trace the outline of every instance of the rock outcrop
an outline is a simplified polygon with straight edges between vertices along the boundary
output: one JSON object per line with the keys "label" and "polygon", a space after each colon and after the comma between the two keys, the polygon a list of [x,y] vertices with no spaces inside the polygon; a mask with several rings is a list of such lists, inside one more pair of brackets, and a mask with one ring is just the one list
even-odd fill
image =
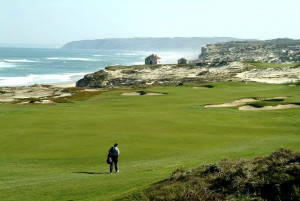
{"label": "rock outcrop", "polygon": [[77,87],[113,88],[123,88],[144,85],[171,85],[194,84],[223,81],[250,81],[279,84],[296,82],[300,80],[300,65],[291,64],[291,67],[263,68],[263,69],[251,65],[246,62],[222,62],[220,63],[203,63],[199,66],[194,64],[186,65],[177,65],[173,64],[168,65],[130,66],[112,66],[94,73],[85,75],[85,77],[76,83]]}
{"label": "rock outcrop", "polygon": [[0,103],[16,103],[20,104],[33,103],[46,104],[53,103],[53,101],[49,99],[54,98],[59,98],[68,97],[72,95],[72,93],[66,91],[62,88],[56,87],[49,85],[31,85],[33,86],[19,87],[0,87]]}
{"label": "rock outcrop", "polygon": [[257,41],[239,42],[237,41],[220,43],[210,44],[203,47],[201,53],[197,62],[211,62],[234,61],[259,61],[271,63],[300,62],[300,50],[296,47],[300,47],[300,40],[284,39],[274,39],[276,40],[262,41]]}
{"label": "rock outcrop", "polygon": [[[295,82],[300,79],[300,67],[296,62],[300,62],[300,40],[284,39],[277,39],[268,41],[249,41],[245,42],[239,41],[211,44],[202,48],[202,52],[198,60],[192,64],[184,65],[167,64],[163,65],[121,66],[111,66],[97,72],[87,75],[76,83],[76,87],[88,87],[111,88],[130,87],[140,85],[169,85],[189,83],[200,83],[222,81],[253,81],[271,83],[284,83]],[[274,64],[269,64],[261,67],[252,65],[255,62],[241,62],[244,61],[255,61],[273,63],[290,63],[286,65],[279,65],[275,68]]]}
{"label": "rock outcrop", "polygon": [[297,82],[300,78],[300,66],[298,67],[293,67],[277,68],[257,69],[253,69],[249,71],[242,72],[237,74],[236,77],[246,81],[252,81],[259,82],[276,84]]}
{"label": "rock outcrop", "polygon": [[94,73],[86,75],[83,79],[79,80],[76,84],[77,87],[94,87],[105,88],[126,87],[130,87],[138,85],[170,85],[188,83],[199,83],[212,82],[222,80],[226,80],[227,78],[234,79],[234,75],[245,70],[247,67],[247,65],[239,62],[226,62],[221,64],[220,63],[213,65],[205,64],[207,65],[198,66],[194,64],[188,65],[177,65],[173,64],[167,65],[134,66],[112,66]]}

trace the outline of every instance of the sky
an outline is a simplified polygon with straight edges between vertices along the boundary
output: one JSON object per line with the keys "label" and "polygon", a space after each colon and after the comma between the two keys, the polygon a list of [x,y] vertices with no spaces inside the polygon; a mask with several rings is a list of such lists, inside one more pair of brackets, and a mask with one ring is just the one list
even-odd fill
{"label": "sky", "polygon": [[0,0],[0,43],[11,44],[64,44],[71,41],[77,40],[111,38],[152,37],[233,37],[247,39],[265,39],[282,38],[286,37],[296,39],[300,39],[300,20],[299,16],[300,0]]}

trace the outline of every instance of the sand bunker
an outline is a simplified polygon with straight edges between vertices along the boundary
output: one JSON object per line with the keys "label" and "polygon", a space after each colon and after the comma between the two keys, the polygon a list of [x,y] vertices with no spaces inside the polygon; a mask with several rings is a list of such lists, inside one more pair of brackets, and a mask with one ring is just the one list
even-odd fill
{"label": "sand bunker", "polygon": [[255,111],[264,110],[276,110],[281,109],[296,108],[300,108],[300,105],[292,104],[287,104],[285,105],[269,106],[260,107],[260,108],[249,106],[245,106],[239,107],[239,110],[250,110],[254,111],[255,109]]}
{"label": "sand bunker", "polygon": [[287,97],[282,96],[282,97],[267,98],[261,99],[248,98],[242,99],[227,103],[222,104],[210,105],[208,105],[204,106],[208,108],[221,107],[231,107],[245,105],[243,104],[248,103],[255,102],[260,100],[269,101],[283,101],[283,99],[289,98]]}
{"label": "sand bunker", "polygon": [[242,99],[238,100],[228,103],[213,105],[208,105],[204,106],[207,108],[220,107],[228,107],[239,106],[249,102],[253,102],[257,101],[256,99],[252,98],[244,98],[246,99]]}
{"label": "sand bunker", "polygon": [[140,96],[141,94],[137,92],[130,92],[128,93],[124,93],[121,95],[128,96]]}
{"label": "sand bunker", "polygon": [[148,96],[146,95],[151,96],[162,95],[166,95],[162,93],[148,93],[144,94],[144,95]]}
{"label": "sand bunker", "polygon": [[140,92],[134,92],[124,93],[121,95],[128,96],[141,96],[143,95],[150,96],[165,95],[165,93],[151,92],[148,93],[143,91],[138,91]]}
{"label": "sand bunker", "polygon": [[210,89],[207,87],[192,87],[195,89]]}

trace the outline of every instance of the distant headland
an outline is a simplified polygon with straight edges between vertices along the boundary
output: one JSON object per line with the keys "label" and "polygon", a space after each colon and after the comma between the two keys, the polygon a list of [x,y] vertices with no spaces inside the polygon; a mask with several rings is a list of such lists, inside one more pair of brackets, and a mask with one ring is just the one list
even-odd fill
{"label": "distant headland", "polygon": [[73,41],[66,44],[61,49],[87,49],[110,50],[114,50],[137,51],[193,51],[195,50],[198,51],[202,49],[200,48],[208,44],[220,42],[239,41],[245,41],[249,39],[241,39],[230,37],[181,37],[167,38],[169,37],[161,38],[153,38],[149,37],[141,38],[137,37],[135,38],[115,38],[105,39],[85,40]]}

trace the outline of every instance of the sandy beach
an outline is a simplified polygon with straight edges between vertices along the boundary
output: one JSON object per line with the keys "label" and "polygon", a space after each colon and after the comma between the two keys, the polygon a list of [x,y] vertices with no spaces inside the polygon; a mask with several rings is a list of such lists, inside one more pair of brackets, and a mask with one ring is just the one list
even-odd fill
{"label": "sandy beach", "polygon": [[55,87],[63,88],[76,87],[76,82],[72,82],[68,83],[63,83],[53,84],[54,88]]}

